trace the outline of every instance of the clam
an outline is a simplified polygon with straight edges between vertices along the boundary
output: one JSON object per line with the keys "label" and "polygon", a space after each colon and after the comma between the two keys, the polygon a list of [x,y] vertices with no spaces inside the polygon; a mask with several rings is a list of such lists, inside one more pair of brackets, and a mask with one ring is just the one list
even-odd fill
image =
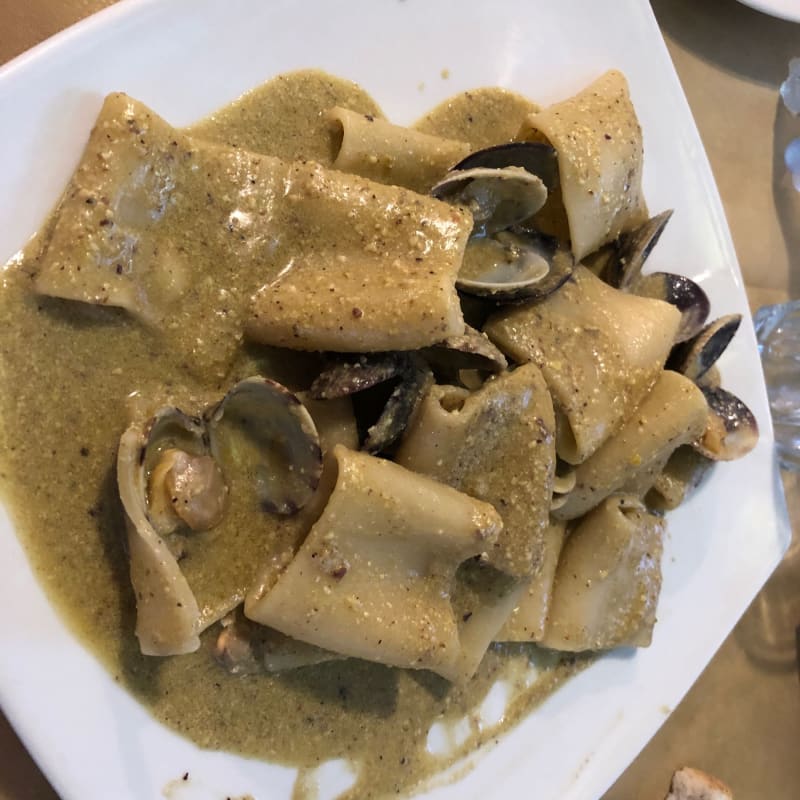
{"label": "clam", "polygon": [[657,272],[643,275],[643,265],[658,241],[672,214],[672,210],[668,210],[650,219],[638,228],[620,236],[607,252],[599,275],[610,285],[633,294],[662,300],[676,307],[682,316],[675,342],[683,342],[695,336],[707,320],[710,309],[710,302],[704,290],[688,277],[664,272]]}
{"label": "clam", "polygon": [[619,237],[612,256],[603,268],[603,278],[612,285],[629,292],[663,300],[677,307],[682,317],[675,344],[666,364],[667,369],[678,371],[695,382],[704,394],[709,407],[709,422],[703,437],[693,445],[700,454],[712,460],[729,460],[743,456],[755,446],[758,436],[757,422],[751,411],[739,398],[719,386],[719,373],[715,364],[734,336],[741,321],[741,314],[724,316],[704,326],[710,309],[708,297],[698,284],[685,277],[662,272],[643,275],[642,269],[646,259],[658,240],[673,212],[667,211],[647,221],[638,229]]}
{"label": "clam", "polygon": [[[425,357],[403,352],[370,355],[336,361],[328,365],[313,382],[310,392],[315,399],[333,399],[357,394],[395,379],[397,383],[385,401],[374,424],[367,428],[362,448],[371,453],[382,452],[396,441],[405,428],[418,403],[433,382],[433,373]],[[486,338],[475,330],[471,338],[468,333],[422,351],[422,355],[431,355],[431,361],[436,362],[440,352],[447,352],[447,342],[451,342],[451,350],[464,359],[471,343],[474,351],[470,365],[492,363],[492,371],[497,371],[496,360],[498,355],[505,362],[501,354],[492,352],[493,347],[487,338],[484,345],[479,345],[476,338]],[[447,363],[446,356],[440,357]],[[374,413],[374,405],[369,409]]]}
{"label": "clam", "polygon": [[421,400],[433,384],[433,375],[429,365],[420,359],[414,359],[404,373],[401,382],[395,387],[377,421],[367,430],[367,436],[362,449],[374,454],[384,451],[400,437]]}
{"label": "clam", "polygon": [[513,143],[476,152],[457,165],[430,191],[436,198],[467,207],[473,215],[474,225],[456,283],[457,288],[465,293],[487,297],[496,302],[509,302],[546,296],[563,284],[571,273],[574,265],[571,254],[556,241],[530,229],[530,219],[545,205],[549,189],[558,185],[554,150],[547,145],[532,143]]}
{"label": "clam", "polygon": [[257,495],[264,510],[281,515],[293,515],[308,502],[318,485],[322,469],[322,455],[317,432],[311,416],[298,398],[279,383],[262,377],[251,377],[238,382],[218,404],[206,413],[205,418],[209,434],[211,452],[224,471],[233,470],[248,476],[255,486]]}
{"label": "clam", "polygon": [[458,385],[461,380],[461,373],[466,370],[482,373],[498,373],[507,369],[507,360],[500,350],[484,334],[467,325],[463,335],[450,337],[435,345],[423,349],[419,352],[431,366],[440,382]]}
{"label": "clam", "polygon": [[756,419],[748,407],[736,396],[722,388],[700,386],[709,406],[710,412],[708,426],[701,440],[695,444],[696,449],[703,455],[713,460],[732,460],[742,457],[755,447],[758,439],[758,428]]}
{"label": "clam", "polygon": [[705,292],[697,283],[685,276],[662,272],[657,272],[646,275],[641,275],[633,283],[629,290],[633,294],[662,300],[676,307],[681,313],[681,321],[675,338],[675,342],[683,342],[697,335],[707,320],[710,309],[710,302]]}
{"label": "clam", "polygon": [[657,243],[674,211],[668,210],[652,218],[636,229],[620,235],[614,245],[611,256],[608,260],[601,277],[612,286],[625,290],[635,282],[642,273],[642,268],[650,253]]}
{"label": "clam", "polygon": [[673,349],[667,363],[667,368],[680,372],[696,382],[700,380],[719,358],[727,347],[738,329],[742,318],[740,314],[731,314],[719,318],[710,323],[693,337],[681,345]]}
{"label": "clam", "polygon": [[457,288],[463,292],[489,298],[497,302],[509,302],[529,300],[545,297],[559,288],[573,272],[574,262],[571,253],[553,238],[516,228],[498,233],[492,236],[471,239],[465,251],[463,262],[456,281]]}
{"label": "clam", "polygon": [[386,353],[382,354],[362,355],[354,359],[350,358],[334,361],[326,366],[315,379],[310,388],[311,397],[320,400],[336,399],[360,392],[399,376],[408,367],[408,357],[402,353]]}
{"label": "clam", "polygon": [[486,148],[470,154],[451,169],[455,171],[479,168],[500,169],[508,167],[519,167],[540,178],[549,193],[559,185],[558,159],[555,149],[550,145],[543,143],[521,142],[512,142]]}
{"label": "clam", "polygon": [[322,462],[318,436],[311,417],[296,397],[278,383],[262,378],[248,378],[236,384],[221,401],[200,416],[191,416],[172,406],[161,407],[149,420],[133,422],[122,435],[118,449],[117,477],[120,496],[126,514],[131,578],[137,596],[137,634],[143,654],[166,655],[191,652],[199,646],[198,634],[236,604],[238,588],[220,602],[199,604],[180,564],[182,557],[209,542],[201,532],[216,528],[225,533],[224,519],[235,487],[251,481],[261,509],[281,514],[293,514],[308,502],[320,478]]}
{"label": "clam", "polygon": [[196,532],[211,529],[221,520],[227,502],[228,488],[221,471],[210,453],[207,433],[201,419],[187,415],[174,407],[164,407],[158,411],[146,425],[143,440],[140,470],[136,477],[143,493],[148,517],[158,535],[167,535],[182,527]]}
{"label": "clam", "polygon": [[457,205],[465,206],[472,214],[474,223],[473,235],[488,235],[505,230],[528,219],[541,209],[547,198],[547,189],[540,178],[521,167],[510,166],[499,168],[480,167],[464,170],[451,170],[444,179],[432,187],[431,194],[438,199]]}
{"label": "clam", "polygon": [[210,530],[223,519],[228,500],[230,476],[237,474],[253,482],[262,508],[277,514],[292,514],[304,506],[317,486],[323,466],[317,431],[308,412],[296,396],[280,384],[262,377],[252,377],[239,382],[220,401],[201,416],[191,416],[172,406],[160,408],[138,433],[140,452],[134,463],[127,463],[118,475],[121,496],[136,497],[157,534],[164,536],[175,533]]}
{"label": "clam", "polygon": [[704,394],[709,407],[709,422],[703,437],[693,445],[703,455],[713,460],[732,460],[743,456],[756,445],[758,437],[758,426],[755,417],[743,401],[720,386],[719,374],[716,363],[734,336],[741,322],[741,314],[732,314],[721,317],[705,326],[701,331],[689,340],[674,347],[667,361],[666,368],[680,372],[695,382]]}

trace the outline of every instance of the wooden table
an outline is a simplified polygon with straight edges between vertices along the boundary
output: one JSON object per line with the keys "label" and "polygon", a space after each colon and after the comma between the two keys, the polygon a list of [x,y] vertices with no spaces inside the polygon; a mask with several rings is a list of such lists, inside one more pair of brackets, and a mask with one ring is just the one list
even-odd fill
{"label": "wooden table", "polygon": [[[768,302],[800,297],[800,198],[783,166],[783,152],[789,141],[800,135],[800,122],[783,109],[777,93],[791,57],[800,56],[800,25],[767,17],[732,0],[654,0],[652,4],[696,120],[720,190],[753,308]],[[794,547],[690,692],[647,747],[605,796],[604,800],[656,800],[664,796],[672,770],[687,763],[714,773],[730,784],[737,800],[796,800],[800,795],[800,688],[797,660],[770,657],[770,642],[793,632],[800,619],[800,545],[795,534]],[[110,4],[107,0],[0,0],[0,64],[72,23]],[[58,800],[5,719],[0,715],[0,800]],[[794,531],[800,530],[800,477],[786,473],[784,481]]]}

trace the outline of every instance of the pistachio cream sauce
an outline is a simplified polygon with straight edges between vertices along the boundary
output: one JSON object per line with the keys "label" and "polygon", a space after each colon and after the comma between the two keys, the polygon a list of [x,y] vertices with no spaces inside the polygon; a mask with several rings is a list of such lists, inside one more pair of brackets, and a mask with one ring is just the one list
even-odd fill
{"label": "pistachio cream sauce", "polygon": [[[211,656],[218,624],[203,633],[201,648],[193,654],[162,658],[141,655],[135,635],[136,603],[128,572],[124,517],[117,490],[115,462],[118,441],[132,414],[168,403],[191,412],[220,397],[239,379],[259,372],[299,389],[316,363],[316,355],[255,346],[239,340],[224,369],[218,363],[206,374],[187,366],[174,337],[164,336],[122,310],[41,296],[33,291],[39,251],[51,227],[45,222],[38,237],[5,268],[0,299],[2,491],[37,577],[69,625],[105,665],[111,674],[162,722],[206,748],[226,750],[299,768],[295,798],[314,796],[314,769],[332,759],[347,759],[357,778],[344,797],[366,798],[406,792],[511,725],[582,663],[574,658],[562,660],[523,645],[490,648],[477,675],[463,688],[427,672],[394,669],[353,659],[310,666],[278,674],[230,675]],[[323,113],[335,105],[378,116],[378,105],[355,84],[315,71],[303,71],[275,78],[187,130],[191,136],[286,159],[310,159],[331,166],[334,144]],[[423,131],[465,140],[477,148],[510,138],[533,107],[527,100],[501,89],[484,89],[456,96],[426,115],[418,125]],[[215,581],[251,580],[258,561],[259,539],[234,516],[216,541],[212,568],[207,559],[192,578],[199,591],[213,598]],[[511,684],[511,699],[501,724],[481,724],[479,707],[498,678]],[[209,342],[226,334],[231,322],[208,310],[201,327]],[[302,535],[298,521],[274,519],[270,536],[285,538],[289,547]],[[429,730],[437,723],[462,731],[447,748],[429,746]],[[191,254],[193,277],[217,268],[199,245]],[[239,285],[254,290],[253,275],[239,274]],[[158,234],[167,248],[172,232],[166,223]],[[237,261],[233,259],[225,268],[237,279]],[[302,242],[281,241],[286,251]],[[259,285],[276,276],[261,273]]]}

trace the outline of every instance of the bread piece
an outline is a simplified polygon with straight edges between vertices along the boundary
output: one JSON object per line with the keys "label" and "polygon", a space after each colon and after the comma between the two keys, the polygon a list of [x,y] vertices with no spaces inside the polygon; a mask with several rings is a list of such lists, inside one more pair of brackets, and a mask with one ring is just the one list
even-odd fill
{"label": "bread piece", "polygon": [[731,789],[715,777],[691,767],[683,767],[673,774],[669,793],[664,800],[732,800],[733,796]]}

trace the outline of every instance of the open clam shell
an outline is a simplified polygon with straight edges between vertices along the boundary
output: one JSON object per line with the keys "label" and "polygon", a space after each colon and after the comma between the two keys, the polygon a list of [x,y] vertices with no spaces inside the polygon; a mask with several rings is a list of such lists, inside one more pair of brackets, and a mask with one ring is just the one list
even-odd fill
{"label": "open clam shell", "polygon": [[262,377],[251,377],[238,382],[205,416],[209,434],[211,451],[224,470],[244,471],[255,484],[258,498],[264,510],[281,515],[293,515],[309,501],[318,484],[322,470],[322,454],[318,434],[312,418],[299,399],[281,384]]}
{"label": "open clam shell", "polygon": [[456,283],[457,288],[465,293],[488,298],[496,302],[512,302],[546,296],[563,284],[572,272],[574,264],[570,253],[555,240],[523,227],[545,204],[549,190],[558,186],[557,160],[552,146],[538,143],[511,143],[478,151],[460,162],[430,191],[434,196],[448,202],[466,206],[473,214],[474,226]]}
{"label": "open clam shell", "polygon": [[224,513],[228,494],[228,488],[219,466],[211,455],[207,432],[201,418],[188,416],[177,408],[166,407],[159,410],[146,426],[147,436],[142,455],[142,484],[145,491],[147,514],[156,531],[163,536],[180,528],[187,528],[194,531],[209,530],[219,523]]}
{"label": "open clam shell", "polygon": [[180,556],[179,538],[174,540],[169,535],[179,530],[183,532],[209,530],[221,520],[227,501],[228,489],[221,471],[210,454],[207,433],[201,418],[191,416],[172,406],[164,406],[143,424],[133,423],[124,435],[139,448],[136,457],[121,461],[117,476],[120,493],[126,508],[136,509],[136,516],[144,517],[157,535],[165,537],[172,548]]}
{"label": "open clam shell", "polygon": [[461,373],[465,370],[475,370],[481,373],[498,373],[504,371],[509,364],[501,351],[484,334],[467,325],[464,334],[450,337],[435,345],[423,349],[420,354],[431,366],[439,381],[458,385],[461,381]]}
{"label": "open clam shell", "polygon": [[482,167],[464,170],[451,170],[444,179],[432,187],[431,195],[452,204],[465,206],[472,214],[474,222],[473,234],[488,235],[505,230],[530,218],[543,206],[547,198],[547,189],[540,178],[523,168],[510,166],[497,169]]}
{"label": "open clam shell", "polygon": [[408,357],[402,353],[385,353],[377,354],[363,355],[334,362],[325,367],[311,385],[310,392],[312,398],[322,400],[342,398],[368,389],[397,377],[408,367]]}
{"label": "open clam shell", "polygon": [[128,427],[120,439],[117,458],[117,478],[120,497],[127,519],[127,537],[131,579],[136,596],[137,612],[136,634],[143,654],[164,656],[191,652],[199,648],[200,612],[194,596],[166,539],[156,529],[151,519],[148,503],[148,479],[161,454],[171,448],[179,448],[186,452],[204,456],[207,448],[202,421],[171,407],[164,407],[143,425],[136,421]]}
{"label": "open clam shell", "polygon": [[433,384],[433,373],[427,363],[420,358],[412,360],[401,381],[395,388],[386,403],[377,421],[369,429],[362,449],[373,454],[380,453],[392,445],[404,431],[418,405]]}
{"label": "open clam shell", "polygon": [[417,357],[403,352],[379,354],[336,362],[322,371],[311,387],[311,395],[316,399],[339,398],[365,391],[388,381],[397,380],[397,384],[386,399],[376,421],[367,429],[363,449],[371,453],[379,453],[388,448],[402,433],[421,398],[433,382],[433,374],[427,358],[433,363],[440,361],[446,369],[471,357],[468,362],[471,368],[477,364],[491,363],[492,371],[497,371],[496,358],[502,359],[503,368],[506,363],[501,353],[493,354],[494,346],[474,329],[472,338],[467,334],[443,341],[440,345],[427,348]]}
{"label": "open clam shell", "polygon": [[631,285],[629,289],[633,294],[665,301],[676,307],[681,313],[681,320],[675,341],[683,342],[697,335],[705,324],[710,311],[710,302],[704,290],[695,282],[688,277],[671,273],[657,272],[646,275],[640,275]]}
{"label": "open clam shell", "polygon": [[743,401],[719,385],[720,380],[716,362],[725,350],[738,329],[741,321],[740,313],[721,317],[708,324],[692,338],[674,347],[667,361],[666,368],[680,372],[695,382],[704,394],[709,407],[709,418],[706,430],[700,440],[692,444],[698,452],[712,460],[732,460],[746,455],[758,441],[758,424],[753,414]]}
{"label": "open clam shell", "polygon": [[700,387],[708,403],[710,412],[708,426],[701,440],[693,445],[701,454],[715,461],[724,461],[737,459],[745,455],[755,447],[759,433],[756,419],[746,404],[733,394],[720,387],[701,386]]}
{"label": "open clam shell", "polygon": [[693,337],[682,344],[674,348],[667,362],[667,368],[680,372],[697,383],[715,363],[726,349],[739,327],[742,318],[740,314],[732,314],[718,318],[707,325]]}
{"label": "open clam shell", "polygon": [[556,240],[539,234],[517,228],[488,237],[474,238],[467,246],[461,268],[457,277],[456,286],[462,292],[489,298],[496,302],[512,302],[545,297],[560,287],[571,276],[575,265],[570,251],[558,244]]}
{"label": "open clam shell", "polygon": [[559,181],[558,161],[555,149],[550,144],[526,142],[511,142],[490,147],[472,153],[452,168],[454,170],[468,170],[478,168],[500,169],[508,167],[519,167],[539,177],[549,192],[554,190],[558,185]]}
{"label": "open clam shell", "polygon": [[310,499],[320,478],[322,459],[318,435],[312,419],[297,397],[279,384],[263,378],[249,378],[235,385],[224,398],[201,417],[188,415],[173,407],[160,408],[148,421],[137,420],[128,427],[120,439],[117,461],[118,488],[127,519],[130,570],[137,601],[136,632],[143,654],[163,656],[191,652],[199,648],[199,633],[235,605],[237,589],[210,607],[204,602],[202,611],[179,562],[193,541],[203,547],[204,538],[191,532],[211,529],[226,516],[229,489],[244,481],[253,481],[262,508],[280,514],[293,514]]}
{"label": "open clam shell", "polygon": [[607,261],[601,277],[608,283],[616,288],[627,289],[641,276],[643,266],[659,239],[672,215],[673,210],[667,210],[652,218],[636,229],[621,235],[616,242],[611,256]]}
{"label": "open clam shell", "polygon": [[686,341],[698,333],[707,320],[710,309],[708,297],[702,288],[688,277],[671,273],[657,272],[643,275],[643,266],[659,239],[672,215],[672,210],[668,210],[652,218],[636,229],[621,235],[608,250],[598,256],[598,274],[612,286],[637,295],[661,300],[674,306],[681,312],[682,318],[676,337],[676,342]]}

